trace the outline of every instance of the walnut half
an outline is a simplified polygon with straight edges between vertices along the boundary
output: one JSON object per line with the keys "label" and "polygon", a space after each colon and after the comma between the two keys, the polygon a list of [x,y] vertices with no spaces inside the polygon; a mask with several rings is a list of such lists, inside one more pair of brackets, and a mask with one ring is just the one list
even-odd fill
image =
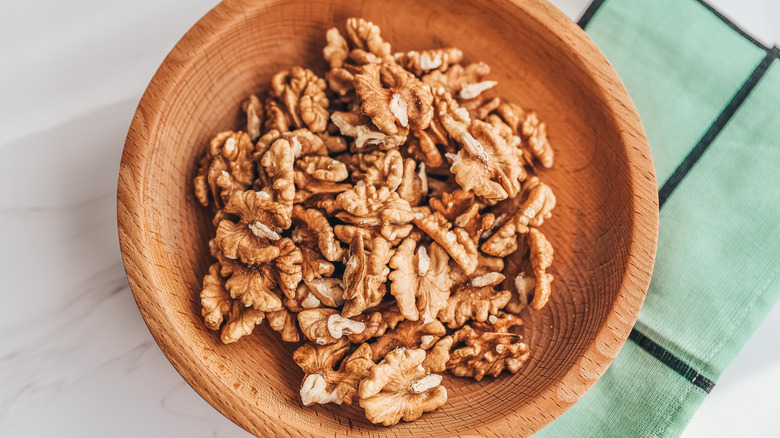
{"label": "walnut half", "polygon": [[360,399],[360,406],[364,408],[367,418],[373,423],[380,423],[386,426],[396,424],[402,419],[406,421],[414,421],[424,413],[436,409],[447,402],[447,390],[441,385],[442,375],[431,374],[422,365],[426,357],[425,351],[400,348],[387,354],[384,362],[373,366],[367,378],[360,383],[358,391]]}

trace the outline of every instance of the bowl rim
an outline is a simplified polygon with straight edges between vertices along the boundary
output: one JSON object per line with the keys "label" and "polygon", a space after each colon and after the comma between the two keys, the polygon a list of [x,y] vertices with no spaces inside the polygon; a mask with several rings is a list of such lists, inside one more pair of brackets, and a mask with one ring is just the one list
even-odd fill
{"label": "bowl rim", "polygon": [[[615,70],[583,30],[556,8],[544,0],[490,0],[521,10],[550,32],[561,38],[564,33],[578,63],[590,71],[598,89],[606,92],[601,95],[608,112],[619,115],[620,137],[625,144],[631,185],[634,193],[632,200],[633,225],[630,232],[628,257],[619,291],[604,322],[577,362],[565,373],[560,381],[545,388],[536,398],[563,401],[547,404],[547,412],[534,412],[535,422],[527,423],[529,416],[523,416],[522,429],[534,433],[560,416],[585,394],[605,372],[625,342],[636,321],[648,290],[657,248],[659,213],[655,174],[647,138],[633,102]],[[164,318],[145,307],[141,302],[154,296],[155,281],[145,264],[153,258],[148,246],[149,237],[138,218],[144,217],[144,181],[148,170],[143,158],[149,154],[153,146],[144,134],[155,131],[160,121],[161,108],[167,103],[159,96],[165,96],[177,85],[177,81],[192,65],[185,53],[180,53],[181,46],[198,47],[213,44],[205,35],[218,32],[229,24],[232,11],[259,2],[251,0],[223,0],[195,23],[175,45],[153,76],[140,101],[129,128],[120,164],[117,192],[117,216],[120,247],[127,277],[136,302],[147,326],[155,340],[175,369],[206,401],[239,426],[256,434],[265,427],[277,433],[290,433],[281,420],[261,410],[254,410],[261,422],[233,412],[238,407],[214,396],[230,388],[226,383],[213,381],[190,369],[191,364],[201,362],[195,352],[177,347],[178,332],[172,337]],[[491,428],[518,427],[521,409],[479,428],[480,433],[491,434]]]}

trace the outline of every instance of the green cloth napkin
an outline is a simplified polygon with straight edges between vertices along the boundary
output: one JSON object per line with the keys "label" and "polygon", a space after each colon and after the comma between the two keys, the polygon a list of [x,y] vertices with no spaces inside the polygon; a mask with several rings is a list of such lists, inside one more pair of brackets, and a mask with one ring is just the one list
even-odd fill
{"label": "green cloth napkin", "polygon": [[659,183],[660,231],[656,265],[647,298],[633,333],[608,371],[577,405],[534,437],[588,436],[597,437],[638,437],[679,436],[726,366],[731,362],[780,297],[780,105],[780,65],[777,48],[765,48],[703,2],[692,0],[596,0],[579,22],[619,73],[634,101],[647,132]]}

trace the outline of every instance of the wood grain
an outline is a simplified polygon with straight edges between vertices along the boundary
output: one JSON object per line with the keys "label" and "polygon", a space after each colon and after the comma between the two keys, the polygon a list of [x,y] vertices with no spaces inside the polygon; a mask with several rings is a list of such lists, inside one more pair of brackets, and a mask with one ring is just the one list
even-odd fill
{"label": "wood grain", "polygon": [[[658,212],[655,176],[646,137],[634,107],[619,78],[598,49],[576,25],[549,4],[539,0],[448,1],[385,0],[381,1],[226,0],[200,20],[179,42],[164,61],[145,92],[130,127],[121,164],[118,188],[119,235],[126,269],[138,306],[158,344],[182,376],[211,404],[239,425],[258,436],[526,436],[542,428],[579,400],[613,361],[635,322],[648,288],[656,248]],[[534,110],[547,122],[557,164],[542,176],[559,198],[554,219],[545,224],[545,232],[556,248],[554,294],[543,311],[527,316],[532,356],[520,373],[477,381],[447,377],[449,403],[417,421],[388,428],[373,426],[355,406],[302,407],[297,393],[303,375],[290,358],[296,345],[285,344],[265,326],[249,340],[226,346],[200,320],[198,298],[201,280],[210,262],[206,243],[213,233],[207,213],[193,197],[191,182],[209,138],[221,130],[240,127],[240,102],[249,94],[264,90],[272,74],[295,65],[311,66],[321,74],[326,70],[321,55],[326,30],[352,16],[364,17],[378,24],[395,51],[453,46],[461,48],[469,61],[483,60],[493,67],[492,79],[500,81],[497,93]]]}

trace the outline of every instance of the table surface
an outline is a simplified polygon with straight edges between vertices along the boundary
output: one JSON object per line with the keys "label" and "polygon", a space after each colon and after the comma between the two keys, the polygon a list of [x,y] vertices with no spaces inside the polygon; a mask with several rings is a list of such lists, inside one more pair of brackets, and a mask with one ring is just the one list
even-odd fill
{"label": "table surface", "polygon": [[[0,150],[5,159],[0,161],[0,243],[0,258],[6,277],[3,296],[10,301],[9,310],[0,323],[0,437],[148,436],[239,437],[248,435],[205,402],[175,371],[152,339],[136,307],[123,270],[116,232],[115,193],[119,160],[129,122],[145,86],[168,51],[195,21],[216,4],[216,0],[70,0],[3,0],[0,8]],[[776,334],[780,332],[780,306],[776,306],[733,363],[729,366],[690,423],[683,437],[764,436],[780,429],[780,350]],[[769,0],[713,0],[709,2],[765,44],[780,42],[780,2]],[[576,21],[590,2],[586,0],[555,0],[551,1]]]}

